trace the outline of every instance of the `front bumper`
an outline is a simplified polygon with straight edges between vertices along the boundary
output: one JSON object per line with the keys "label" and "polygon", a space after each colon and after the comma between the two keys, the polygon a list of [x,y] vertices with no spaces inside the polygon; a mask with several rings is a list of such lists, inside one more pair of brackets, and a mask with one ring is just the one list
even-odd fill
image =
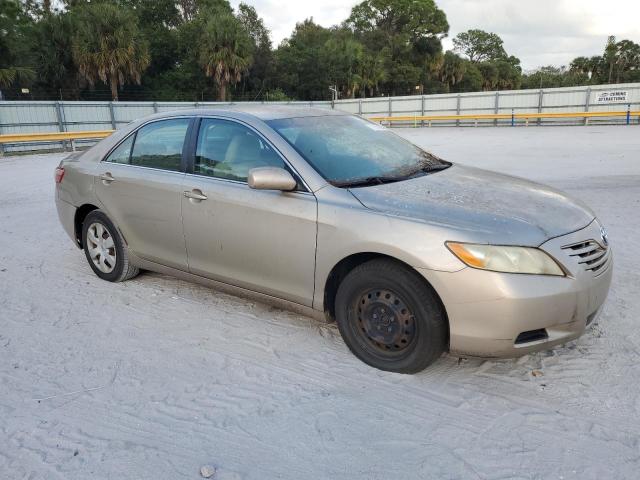
{"label": "front bumper", "polygon": [[599,224],[595,221],[582,230],[549,240],[540,247],[563,265],[568,273],[566,277],[499,273],[467,268],[454,273],[424,270],[420,271],[439,294],[447,312],[450,328],[450,352],[454,354],[490,357],[510,357],[548,348],[579,337],[598,315],[609,291],[613,269],[612,251],[608,250],[606,263],[596,272],[589,271],[563,247],[588,240],[593,240],[602,244]]}

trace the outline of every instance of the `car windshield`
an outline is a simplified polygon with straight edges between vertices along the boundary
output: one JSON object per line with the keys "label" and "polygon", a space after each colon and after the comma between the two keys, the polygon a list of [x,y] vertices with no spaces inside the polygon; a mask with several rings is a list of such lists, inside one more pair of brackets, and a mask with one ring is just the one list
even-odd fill
{"label": "car windshield", "polygon": [[321,116],[277,119],[266,122],[275,130],[305,158],[309,164],[333,185],[343,187],[365,186],[402,180],[448,168],[451,164],[419,148],[382,126],[354,116],[328,116]]}

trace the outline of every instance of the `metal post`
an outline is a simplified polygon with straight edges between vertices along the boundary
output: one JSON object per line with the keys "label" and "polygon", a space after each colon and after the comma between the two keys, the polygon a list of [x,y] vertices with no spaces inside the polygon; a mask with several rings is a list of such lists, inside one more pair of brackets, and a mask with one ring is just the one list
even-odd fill
{"label": "metal post", "polygon": [[[495,98],[495,104],[494,113],[497,115],[499,112],[499,91],[496,91]],[[493,124],[497,126],[499,120],[495,119]]]}
{"label": "metal post", "polygon": [[[460,116],[461,112],[461,95],[459,94],[457,95],[456,104],[456,115],[459,116]],[[460,119],[456,120],[456,126],[460,126]]]}
{"label": "metal post", "polygon": [[[58,123],[59,132],[64,132],[65,130],[64,119],[62,110],[62,106],[60,101],[56,101],[55,104],[57,121]],[[62,147],[66,152],[67,147],[67,143],[66,141],[62,141]]]}
{"label": "metal post", "polygon": [[[5,147],[4,143],[0,143],[0,157],[3,157],[5,153]],[[3,99],[3,95],[1,89],[0,91],[0,101],[4,100]],[[2,129],[0,126],[0,134],[2,133]]]}
{"label": "metal post", "polygon": [[335,107],[335,102],[338,98],[337,84],[333,86],[330,86],[329,89],[332,93],[332,101],[331,105],[333,110]]}
{"label": "metal post", "polygon": [[153,103],[153,107],[154,113],[158,113],[158,106],[157,102],[154,101]]}
{"label": "metal post", "polygon": [[391,117],[392,115],[392,98],[389,94],[388,99],[388,116]]}
{"label": "metal post", "polygon": [[629,102],[626,114],[626,124],[629,125],[630,125],[630,117],[631,109],[631,105]]}
{"label": "metal post", "polygon": [[[588,87],[586,91],[585,102],[585,106],[584,110],[585,112],[589,112],[590,105],[591,87]],[[584,121],[584,125],[588,125],[589,118],[585,117]]]}
{"label": "metal post", "polygon": [[362,115],[362,99],[359,99],[358,102],[358,114],[361,115]]}
{"label": "metal post", "polygon": [[[421,95],[421,117],[424,117],[425,115],[425,100],[426,100],[424,95]],[[421,122],[421,127],[425,126],[424,125],[424,119],[422,119]]]}
{"label": "metal post", "polygon": [[115,116],[114,105],[112,101],[110,101],[109,104],[110,119],[113,131],[114,130],[116,130],[116,123]]}
{"label": "metal post", "polygon": [[511,126],[514,127],[515,125],[515,115],[514,110],[512,107],[511,118]]}
{"label": "metal post", "polygon": [[[538,106],[538,113],[542,113],[543,105],[543,100],[544,92],[541,88],[539,91]],[[541,123],[541,118],[538,118],[537,120],[537,124],[540,125]]]}

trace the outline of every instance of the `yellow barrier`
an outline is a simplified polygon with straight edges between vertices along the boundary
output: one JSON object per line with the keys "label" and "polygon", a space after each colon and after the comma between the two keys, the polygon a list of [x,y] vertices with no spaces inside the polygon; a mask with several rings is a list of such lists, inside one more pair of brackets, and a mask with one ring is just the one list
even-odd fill
{"label": "yellow barrier", "polygon": [[67,140],[71,141],[83,139],[100,139],[109,136],[114,130],[101,130],[99,131],[58,132],[44,133],[45,132],[35,133],[5,134],[0,136],[0,144],[34,142],[54,142]]}
{"label": "yellow barrier", "polygon": [[424,122],[453,120],[453,121],[476,120],[495,120],[512,120],[523,119],[527,121],[531,119],[554,118],[584,118],[586,119],[594,117],[626,117],[628,122],[631,117],[640,117],[640,111],[620,111],[606,112],[600,111],[598,112],[561,112],[539,113],[488,114],[472,114],[450,115],[429,115],[399,116],[369,117],[370,120],[382,123],[383,122],[391,123],[395,121],[400,122]]}
{"label": "yellow barrier", "polygon": [[[576,118],[609,117],[626,117],[628,125],[631,117],[638,117],[640,122],[640,111],[620,111],[606,112],[600,111],[598,112],[576,112],[528,113],[494,114],[435,115],[393,116],[370,117],[369,120],[388,123],[397,122],[413,122],[417,127],[417,122],[429,122],[429,126],[432,121],[454,121],[475,120],[477,125],[477,120],[511,120],[513,125],[517,119],[525,119],[527,124],[530,119],[556,118]],[[74,140],[89,139],[102,139],[112,134],[114,130],[100,130],[98,131],[91,131],[36,133],[6,134],[0,136],[0,144],[70,141],[75,150]]]}

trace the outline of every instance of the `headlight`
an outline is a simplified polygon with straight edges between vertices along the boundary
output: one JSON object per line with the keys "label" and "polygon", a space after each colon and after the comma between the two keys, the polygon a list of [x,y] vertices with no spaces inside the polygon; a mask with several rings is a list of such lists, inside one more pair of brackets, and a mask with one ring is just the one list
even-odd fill
{"label": "headlight", "polygon": [[480,269],[500,272],[564,276],[564,272],[559,266],[548,254],[537,248],[510,246],[497,246],[489,245],[446,242],[446,245],[455,256],[468,266]]}

